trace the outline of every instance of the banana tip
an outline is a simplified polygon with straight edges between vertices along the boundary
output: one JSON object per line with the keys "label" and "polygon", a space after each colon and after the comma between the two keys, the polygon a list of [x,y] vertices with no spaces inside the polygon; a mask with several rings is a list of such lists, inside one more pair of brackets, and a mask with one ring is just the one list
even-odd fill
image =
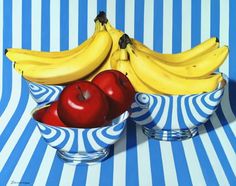
{"label": "banana tip", "polygon": [[5,49],[4,54],[6,55],[8,51],[8,49]]}
{"label": "banana tip", "polygon": [[216,38],[216,42],[219,42],[219,38],[217,36]]}

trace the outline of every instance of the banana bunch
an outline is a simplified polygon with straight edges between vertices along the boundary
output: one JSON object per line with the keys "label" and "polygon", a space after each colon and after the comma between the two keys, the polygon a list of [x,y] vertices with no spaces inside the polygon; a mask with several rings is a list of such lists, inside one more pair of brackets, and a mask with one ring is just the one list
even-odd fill
{"label": "banana bunch", "polygon": [[212,74],[224,61],[228,54],[228,47],[224,46],[219,48],[219,42],[217,38],[211,38],[191,49],[177,54],[163,54],[152,50],[137,40],[130,38],[121,31],[114,28],[109,22],[104,12],[100,12],[95,19],[95,31],[91,37],[76,48],[69,50],[57,52],[48,52],[11,48],[5,51],[6,56],[14,63],[14,69],[22,75],[26,79],[33,82],[50,85],[64,85],[80,79],[90,80],[100,72],[110,69],[115,69],[124,73],[130,80],[137,92],[142,92],[154,94],[190,94],[206,92],[214,90],[222,79],[220,74]]}
{"label": "banana bunch", "polygon": [[224,61],[228,54],[228,47],[224,46],[218,49],[219,44],[216,38],[212,38],[204,42],[190,50],[177,54],[161,54],[151,50],[142,44],[124,34],[120,39],[120,49],[113,53],[111,60],[111,67],[120,71],[128,77],[136,90],[135,91],[153,94],[168,94],[175,95],[196,94],[215,90],[223,78],[221,74],[212,74]]}
{"label": "banana bunch", "polygon": [[16,71],[20,73],[24,78],[30,81],[42,84],[53,85],[62,85],[67,84],[76,80],[85,78],[96,71],[100,66],[104,66],[104,64],[108,63],[108,56],[110,55],[113,43],[112,38],[102,22],[98,18],[95,22],[95,30],[93,35],[79,46],[73,49],[59,52],[44,52],[21,49],[16,49],[12,48],[5,51],[6,56],[14,63],[14,67]]}

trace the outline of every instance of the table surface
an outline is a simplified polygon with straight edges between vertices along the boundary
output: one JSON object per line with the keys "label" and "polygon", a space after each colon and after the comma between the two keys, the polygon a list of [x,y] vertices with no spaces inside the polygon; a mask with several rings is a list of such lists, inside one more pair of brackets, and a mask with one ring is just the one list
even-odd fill
{"label": "table surface", "polygon": [[[236,36],[232,33],[236,33],[236,1],[231,0],[217,1],[211,5],[210,1],[174,1],[170,0],[146,1],[93,1],[52,1],[8,0],[0,0],[0,61],[0,72],[1,76],[0,91],[0,185],[83,185],[95,186],[100,185],[145,185],[236,185],[236,140],[235,136],[236,130],[236,99],[235,95],[236,89],[235,83],[236,79]],[[167,142],[148,139],[142,132],[141,128],[130,120],[122,137],[111,149],[111,153],[105,161],[92,165],[82,165],[74,166],[63,163],[57,156],[55,150],[46,144],[30,114],[36,104],[29,94],[27,84],[24,79],[12,69],[12,65],[4,55],[4,49],[9,47],[56,51],[72,48],[87,38],[93,31],[93,20],[99,10],[107,10],[108,18],[116,27],[124,30],[131,36],[143,42],[158,51],[165,52],[179,52],[190,48],[212,36],[218,36],[221,45],[229,45],[230,51],[229,57],[219,70],[229,76],[230,80],[229,84],[226,88],[222,101],[218,109],[206,124],[199,127],[199,134],[191,139],[173,142]]]}

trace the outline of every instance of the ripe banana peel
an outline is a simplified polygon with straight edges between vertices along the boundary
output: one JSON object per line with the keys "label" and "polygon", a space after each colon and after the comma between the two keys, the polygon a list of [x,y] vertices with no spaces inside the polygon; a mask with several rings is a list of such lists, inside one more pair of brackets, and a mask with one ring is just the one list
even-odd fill
{"label": "ripe banana peel", "polygon": [[163,68],[157,65],[151,58],[147,58],[147,56],[140,52],[136,52],[134,48],[129,44],[127,46],[127,50],[129,54],[131,65],[134,70],[139,78],[140,78],[152,88],[165,94],[178,95],[195,94],[212,91],[216,89],[218,85],[222,80],[221,74],[212,75],[204,78],[194,79],[182,78],[171,73],[167,71]]}
{"label": "ripe banana peel", "polygon": [[168,63],[174,64],[178,64],[192,59],[196,57],[201,56],[219,47],[219,40],[215,37],[213,37],[203,42],[189,50],[175,54],[165,54],[154,51],[150,49],[142,43],[136,40],[131,38],[131,41],[135,48],[139,50],[148,54],[149,55],[159,59]]}

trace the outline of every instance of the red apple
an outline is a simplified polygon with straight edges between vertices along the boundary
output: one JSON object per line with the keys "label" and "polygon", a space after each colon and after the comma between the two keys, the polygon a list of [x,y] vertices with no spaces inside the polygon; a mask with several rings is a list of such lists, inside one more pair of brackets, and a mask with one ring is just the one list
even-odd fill
{"label": "red apple", "polygon": [[109,104],[106,96],[100,88],[94,84],[88,81],[82,81],[82,80],[73,83],[65,87],[61,93],[59,97],[58,112],[59,116],[63,122],[72,127],[85,128],[89,128],[98,127],[105,124],[108,113],[109,108]]}
{"label": "red apple", "polygon": [[128,109],[129,109],[133,101],[135,93],[135,90],[128,78],[122,73],[116,70],[106,70],[96,75],[92,81],[95,84],[101,88],[109,98],[110,106],[109,119],[113,119],[118,116],[124,112]]}
{"label": "red apple", "polygon": [[41,119],[41,123],[42,122],[46,124],[55,126],[66,127],[65,125],[60,119],[58,115],[58,110],[57,112],[58,105],[58,101],[53,102],[48,108],[47,106],[47,108]]}
{"label": "red apple", "polygon": [[34,119],[40,122],[42,122],[42,118],[43,116],[46,112],[48,108],[49,107],[44,107],[46,108],[41,108],[41,109],[36,111],[34,115],[33,114]]}

